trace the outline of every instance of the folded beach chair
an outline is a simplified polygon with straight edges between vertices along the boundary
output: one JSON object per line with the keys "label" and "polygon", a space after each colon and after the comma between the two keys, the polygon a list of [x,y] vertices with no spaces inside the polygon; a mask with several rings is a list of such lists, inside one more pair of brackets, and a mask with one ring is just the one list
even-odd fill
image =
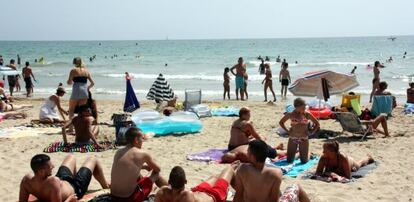
{"label": "folded beach chair", "polygon": [[373,98],[373,102],[371,110],[371,114],[375,117],[383,113],[387,114],[387,116],[390,116],[392,112],[393,101],[393,97],[389,95],[382,95],[380,96],[374,96]]}
{"label": "folded beach chair", "polygon": [[201,104],[201,89],[197,90],[185,90],[185,95],[184,110],[187,111],[193,106],[196,105]]}
{"label": "folded beach chair", "polygon": [[360,97],[362,97],[358,94],[354,95],[344,94],[342,96],[342,100],[341,107],[352,108],[351,100],[357,99],[355,100],[359,101],[357,102],[360,103]]}
{"label": "folded beach chair", "polygon": [[343,130],[349,132],[353,134],[361,134],[363,135],[361,139],[361,140],[365,139],[365,137],[373,132],[372,123],[371,121],[361,121],[355,113],[347,112],[338,112],[337,114],[336,112],[337,120],[339,121],[341,126]]}

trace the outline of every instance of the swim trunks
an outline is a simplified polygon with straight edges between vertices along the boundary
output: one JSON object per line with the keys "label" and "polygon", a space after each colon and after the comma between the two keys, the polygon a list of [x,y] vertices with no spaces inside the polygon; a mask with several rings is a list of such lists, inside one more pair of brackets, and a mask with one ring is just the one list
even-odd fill
{"label": "swim trunks", "polygon": [[6,78],[8,78],[8,82],[10,87],[15,87],[17,82],[17,77],[15,75],[11,75]]}
{"label": "swim trunks", "polygon": [[25,88],[28,89],[32,88],[33,84],[31,78],[32,77],[26,77],[28,78],[24,78],[25,84]]}
{"label": "swim trunks", "polygon": [[295,184],[292,184],[287,187],[279,199],[279,202],[299,202],[299,186]]}
{"label": "swim trunks", "polygon": [[83,167],[81,167],[75,175],[73,175],[69,168],[65,166],[61,166],[58,171],[56,175],[61,180],[69,182],[72,186],[78,199],[80,199],[84,196],[88,189],[92,176],[92,172],[89,168]]}
{"label": "swim trunks", "polygon": [[289,84],[289,80],[287,79],[282,79],[281,81],[281,85],[284,86],[288,86]]}
{"label": "swim trunks", "polygon": [[229,183],[225,180],[223,178],[219,178],[212,187],[208,182],[203,182],[197,186],[193,188],[192,189],[193,192],[202,192],[212,197],[215,202],[225,202],[227,197],[227,193],[229,185]]}
{"label": "swim trunks", "polygon": [[143,177],[137,180],[137,186],[134,192],[127,198],[125,198],[113,196],[112,195],[113,201],[122,202],[139,202],[143,201],[148,198],[148,197],[152,190],[153,184],[152,180],[148,177]]}
{"label": "swim trunks", "polygon": [[236,84],[236,88],[239,89],[244,90],[245,86],[245,80],[243,76],[239,76],[237,75],[235,79]]}

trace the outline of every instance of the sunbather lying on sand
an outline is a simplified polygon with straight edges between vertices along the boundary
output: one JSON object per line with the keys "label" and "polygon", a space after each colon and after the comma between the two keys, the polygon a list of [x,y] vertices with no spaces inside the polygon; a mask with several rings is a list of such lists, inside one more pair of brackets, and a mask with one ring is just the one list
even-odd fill
{"label": "sunbather lying on sand", "polygon": [[184,170],[179,166],[174,167],[171,171],[169,178],[169,186],[164,186],[158,191],[156,195],[155,202],[175,202],[173,201],[182,202],[225,202],[227,197],[228,189],[235,174],[235,170],[238,165],[234,164],[232,166],[228,166],[223,170],[219,176],[213,176],[208,179],[190,190],[185,190],[185,185],[187,182],[186,176]]}
{"label": "sunbather lying on sand", "polygon": [[27,116],[27,114],[23,112],[3,112],[5,113],[0,112],[0,121],[4,120],[5,119],[25,119]]}
{"label": "sunbather lying on sand", "polygon": [[[223,155],[222,160],[223,163],[230,163],[234,161],[239,160],[245,162],[247,154],[247,146],[250,141],[255,139],[260,140],[264,140],[256,131],[250,119],[250,110],[246,107],[242,107],[239,112],[239,119],[233,122],[230,133],[231,134],[228,146],[228,150],[229,152]],[[275,148],[268,146],[268,153],[267,157],[271,158],[273,159],[277,157],[277,152]]]}
{"label": "sunbather lying on sand", "polygon": [[323,177],[328,177],[328,181],[342,181],[343,178],[350,179],[351,177],[351,173],[356,171],[362,167],[374,162],[374,160],[369,154],[366,158],[359,160],[361,161],[356,161],[351,157],[340,153],[339,148],[339,144],[336,140],[332,140],[323,144],[323,154],[320,159],[317,168],[315,175]]}
{"label": "sunbather lying on sand", "polygon": [[238,202],[263,201],[299,202],[305,202],[310,201],[306,193],[299,185],[295,184],[288,186],[285,191],[281,195],[280,187],[282,180],[282,171],[278,168],[265,166],[265,160],[267,156],[267,144],[260,140],[254,140],[249,143],[248,154],[249,164],[245,163],[241,164],[236,172],[235,181],[235,188],[236,192],[233,201]]}
{"label": "sunbather lying on sand", "polygon": [[27,202],[30,194],[31,194],[41,201],[53,201],[58,202],[62,201],[69,202],[76,201],[76,199],[80,199],[84,196],[88,189],[92,176],[97,180],[104,189],[109,188],[109,185],[105,178],[101,165],[98,160],[93,157],[88,157],[77,172],[76,167],[76,160],[74,156],[70,154],[66,156],[58,170],[56,176],[52,176],[52,173],[54,166],[51,161],[49,156],[43,154],[39,154],[32,157],[30,165],[35,175],[29,174],[25,175],[21,182],[20,187],[19,202]]}
{"label": "sunbather lying on sand", "polygon": [[0,112],[5,112],[14,111],[26,108],[31,108],[34,106],[32,105],[18,105],[7,103],[1,100],[0,101]]}

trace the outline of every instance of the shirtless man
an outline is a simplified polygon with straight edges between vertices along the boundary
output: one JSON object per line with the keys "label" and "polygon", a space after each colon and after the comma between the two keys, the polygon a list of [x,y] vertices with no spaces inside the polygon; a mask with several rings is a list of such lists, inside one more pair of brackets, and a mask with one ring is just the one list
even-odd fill
{"label": "shirtless man", "polygon": [[279,75],[279,82],[280,82],[282,87],[281,89],[281,93],[282,99],[285,98],[286,98],[287,89],[289,84],[291,80],[289,71],[287,70],[288,68],[288,63],[284,62],[283,64],[282,62],[282,68]]}
{"label": "shirtless man", "polygon": [[[159,176],[160,168],[146,151],[142,150],[143,138],[142,132],[136,128],[131,128],[126,132],[125,137],[127,142],[127,146],[117,151],[114,157],[111,174],[112,183],[111,188],[111,194],[116,202],[127,201],[142,201],[146,199],[152,190],[152,187],[155,182],[158,187],[166,186],[168,184],[163,178]],[[142,168],[152,173],[149,176],[143,177],[141,173]]]}
{"label": "shirtless man", "polygon": [[[234,65],[230,70],[233,75],[237,77],[235,78],[236,86],[236,99],[239,100],[239,91],[240,93],[240,97],[243,102],[244,100],[245,81],[246,71],[246,66],[243,62],[243,58],[241,56],[238,60],[238,64]],[[236,73],[235,74],[234,69],[236,69]]]}
{"label": "shirtless man", "polygon": [[375,61],[373,69],[374,77],[372,83],[373,83],[373,87],[370,95],[370,101],[369,99],[370,104],[372,102],[372,98],[375,92],[379,87],[380,79],[380,72],[379,68],[383,68],[384,66],[380,64],[380,62],[379,61]]}
{"label": "shirtless man", "polygon": [[[230,163],[234,161],[239,160],[243,162],[247,162],[247,146],[250,141],[254,139],[260,140],[264,139],[257,133],[250,119],[250,110],[246,107],[242,107],[239,112],[239,119],[233,122],[230,133],[231,134],[228,146],[228,152],[222,156],[222,162]],[[277,150],[268,145],[268,157],[274,159],[277,155]]]}
{"label": "shirtless man", "polygon": [[33,84],[31,79],[33,76],[33,80],[36,81],[36,80],[34,76],[29,62],[27,62],[26,61],[25,66],[22,70],[22,76],[24,80],[25,84],[25,86],[27,94],[26,96],[29,97],[31,97],[31,93],[33,93]]}
{"label": "shirtless man", "polygon": [[248,158],[250,163],[241,164],[236,173],[235,180],[235,187],[236,193],[233,200],[235,202],[251,202],[280,201],[286,202],[289,201],[295,201],[306,202],[310,201],[306,193],[300,186],[295,184],[287,187],[287,188],[282,195],[280,191],[280,187],[282,180],[282,171],[278,168],[265,166],[265,161],[267,154],[268,147],[266,143],[260,140],[254,140],[249,143],[248,150]]}
{"label": "shirtless man", "polygon": [[411,87],[407,89],[407,103],[409,103],[414,104],[414,82],[410,82],[409,85]]}
{"label": "shirtless man", "polygon": [[228,166],[223,170],[219,176],[214,176],[210,177],[207,181],[203,182],[190,190],[185,190],[185,185],[187,182],[186,176],[184,170],[179,166],[175,166],[171,171],[168,182],[170,186],[164,186],[158,191],[156,195],[155,202],[225,202],[227,197],[228,187],[235,174],[234,167]]}
{"label": "shirtless man", "polygon": [[98,127],[92,125],[94,121],[94,119],[91,115],[91,113],[89,107],[90,106],[85,105],[79,106],[79,114],[70,121],[63,126],[62,128],[62,132],[63,140],[66,145],[67,142],[66,131],[69,127],[74,126],[75,130],[75,143],[82,144],[86,144],[93,143],[98,144],[98,143],[96,139],[99,133]]}
{"label": "shirtless man", "polygon": [[92,176],[99,182],[103,189],[109,188],[109,185],[104,176],[102,167],[98,160],[92,157],[87,158],[86,160],[78,171],[76,171],[76,162],[75,157],[71,154],[66,156],[58,170],[56,176],[52,176],[52,171],[54,167],[50,159],[50,157],[44,154],[39,154],[32,157],[30,165],[35,175],[29,174],[25,175],[22,180],[20,186],[19,202],[27,202],[29,199],[29,195],[31,194],[41,201],[49,201],[58,202],[63,201],[68,202],[72,202],[76,201],[84,196],[88,189]]}

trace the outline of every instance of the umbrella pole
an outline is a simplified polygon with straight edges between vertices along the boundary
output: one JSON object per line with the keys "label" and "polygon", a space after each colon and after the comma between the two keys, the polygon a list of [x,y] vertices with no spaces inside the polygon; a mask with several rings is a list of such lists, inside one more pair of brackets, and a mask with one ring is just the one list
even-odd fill
{"label": "umbrella pole", "polygon": [[317,120],[318,119],[319,121],[320,117],[321,105],[321,99],[319,99],[319,104],[318,109],[319,107],[318,114]]}

